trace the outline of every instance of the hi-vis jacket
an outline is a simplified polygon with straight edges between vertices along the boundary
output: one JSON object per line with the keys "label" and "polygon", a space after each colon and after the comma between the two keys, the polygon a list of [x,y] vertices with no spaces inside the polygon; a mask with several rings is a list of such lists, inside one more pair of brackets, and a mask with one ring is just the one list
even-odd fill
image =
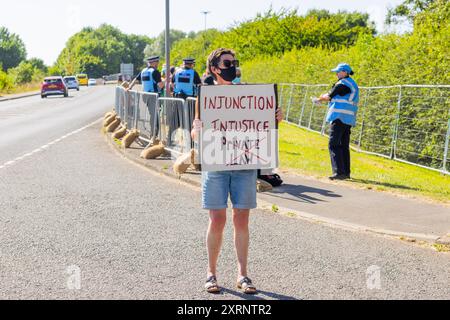
{"label": "hi-vis jacket", "polygon": [[187,95],[188,96],[194,96],[195,92],[194,85],[194,81],[195,71],[192,69],[185,69],[183,70],[178,72],[175,76],[175,80],[174,93],[176,94],[183,93]]}
{"label": "hi-vis jacket", "polygon": [[330,123],[338,119],[342,121],[345,124],[350,125],[354,127],[356,124],[356,117],[358,109],[359,95],[359,90],[358,86],[355,81],[351,78],[345,78],[340,80],[336,85],[342,84],[350,88],[351,91],[352,92],[344,96],[337,95],[330,101],[329,106],[327,118],[326,120]]}
{"label": "hi-vis jacket", "polygon": [[153,73],[155,69],[153,68],[146,68],[142,70],[141,75],[141,80],[143,87],[144,92],[155,92],[155,85],[154,87],[155,82],[153,78]]}

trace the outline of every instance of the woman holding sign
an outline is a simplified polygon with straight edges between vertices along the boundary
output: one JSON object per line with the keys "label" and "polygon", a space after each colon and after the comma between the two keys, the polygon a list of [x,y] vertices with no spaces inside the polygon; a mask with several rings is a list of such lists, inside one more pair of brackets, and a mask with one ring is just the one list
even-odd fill
{"label": "woman holding sign", "polygon": [[[247,273],[249,241],[249,218],[250,210],[256,208],[256,190],[257,170],[241,170],[239,171],[211,171],[202,173],[202,206],[209,211],[210,220],[207,235],[208,266],[207,277],[205,287],[208,293],[220,293],[220,288],[217,281],[217,263],[222,244],[223,233],[227,218],[226,213],[228,205],[228,200],[230,196],[233,207],[234,241],[238,264],[238,272],[237,287],[247,294],[253,294],[257,291]],[[231,85],[236,76],[236,69],[239,63],[235,58],[235,53],[229,49],[220,48],[211,53],[207,62],[209,72],[213,77],[216,85]],[[194,139],[198,138],[203,125],[199,115],[199,101],[197,101],[196,119],[194,121],[192,134]],[[276,114],[276,119],[279,123],[284,118],[280,109]]]}

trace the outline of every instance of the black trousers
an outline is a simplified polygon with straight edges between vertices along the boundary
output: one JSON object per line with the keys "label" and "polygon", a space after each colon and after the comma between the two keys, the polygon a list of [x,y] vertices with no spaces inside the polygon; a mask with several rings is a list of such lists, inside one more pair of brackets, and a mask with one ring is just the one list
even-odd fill
{"label": "black trousers", "polygon": [[351,126],[345,124],[339,119],[332,122],[330,132],[329,149],[333,174],[346,175],[350,175],[351,172],[350,167],[350,144]]}

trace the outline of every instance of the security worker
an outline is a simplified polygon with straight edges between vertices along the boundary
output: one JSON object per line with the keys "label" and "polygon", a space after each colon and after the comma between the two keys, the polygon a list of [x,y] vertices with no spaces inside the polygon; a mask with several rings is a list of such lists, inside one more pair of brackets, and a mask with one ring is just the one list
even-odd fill
{"label": "security worker", "polygon": [[180,98],[193,97],[197,95],[197,86],[202,83],[199,74],[193,69],[195,64],[195,59],[191,58],[184,58],[183,61],[183,66],[180,70],[175,73],[175,75],[172,79],[174,95],[175,97]]}
{"label": "security worker", "polygon": [[[131,90],[137,81],[141,81],[143,88],[144,92],[161,94],[161,89],[165,88],[164,87],[164,83],[162,81],[161,73],[159,72],[158,67],[160,59],[159,56],[153,56],[146,59],[147,63],[147,67],[142,70],[134,79],[128,88],[127,91]],[[159,135],[159,123],[160,119],[157,110],[154,106],[154,99],[148,96],[144,95],[142,98],[144,103],[145,103],[149,109],[150,117],[150,130],[152,134],[152,140]]]}
{"label": "security worker", "polygon": [[331,160],[333,175],[329,177],[332,180],[341,180],[350,179],[350,142],[351,128],[356,125],[356,117],[358,109],[359,95],[359,89],[357,84],[350,76],[355,74],[349,64],[341,63],[336,68],[331,71],[336,73],[338,80],[334,85],[329,93],[323,95],[319,98],[315,98],[313,101],[318,104],[325,101],[329,102],[329,107],[326,121],[331,124],[329,144],[329,149]]}
{"label": "security worker", "polygon": [[147,67],[142,70],[134,79],[130,85],[128,90],[131,90],[135,84],[136,81],[141,81],[143,87],[143,91],[146,92],[160,93],[161,89],[165,88],[164,87],[164,82],[163,84],[161,74],[158,70],[158,67],[160,59],[159,56],[154,56],[146,59],[147,61]]}

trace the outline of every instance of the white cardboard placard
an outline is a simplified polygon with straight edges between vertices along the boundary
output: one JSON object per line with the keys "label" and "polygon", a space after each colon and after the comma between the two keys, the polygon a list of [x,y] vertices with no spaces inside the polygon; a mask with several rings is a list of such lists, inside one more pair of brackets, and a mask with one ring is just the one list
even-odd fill
{"label": "white cardboard placard", "polygon": [[200,137],[200,157],[203,171],[220,171],[266,169],[273,169],[278,167],[278,128],[275,116],[277,108],[277,89],[275,84],[263,84],[259,85],[230,85],[202,86],[199,95],[199,111],[203,126]]}

